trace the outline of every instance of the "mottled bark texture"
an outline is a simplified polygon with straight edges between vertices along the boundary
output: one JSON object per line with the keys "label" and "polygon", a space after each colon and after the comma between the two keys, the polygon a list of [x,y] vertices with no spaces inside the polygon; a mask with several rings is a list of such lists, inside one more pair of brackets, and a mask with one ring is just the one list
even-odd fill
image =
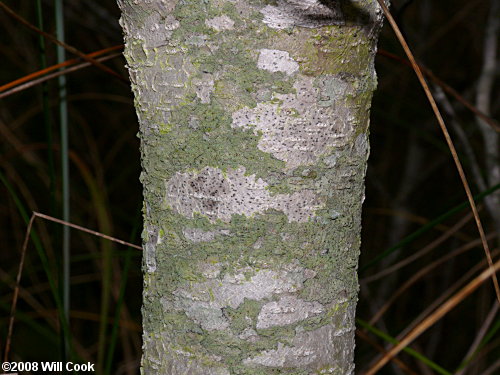
{"label": "mottled bark texture", "polygon": [[356,273],[360,243],[360,215],[364,192],[363,183],[368,153],[369,106],[376,83],[373,61],[381,14],[375,0],[328,1],[316,0],[119,0],[126,43],[125,51],[140,125],[144,194],[144,297],[143,312],[144,340],[143,373],[177,375],[353,374],[354,319],[358,288]]}

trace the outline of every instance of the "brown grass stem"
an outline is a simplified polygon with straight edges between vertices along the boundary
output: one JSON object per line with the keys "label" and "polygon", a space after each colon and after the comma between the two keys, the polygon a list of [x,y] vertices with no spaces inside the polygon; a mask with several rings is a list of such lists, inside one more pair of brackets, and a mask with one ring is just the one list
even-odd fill
{"label": "brown grass stem", "polygon": [[8,14],[27,27],[33,31],[46,38],[52,42],[62,47],[71,53],[80,57],[103,71],[114,76],[120,80],[128,85],[129,81],[121,75],[110,68],[90,57],[76,48],[61,41],[52,35],[40,29],[33,25],[15,12],[10,8],[2,2],[0,2],[0,8],[4,10]]}
{"label": "brown grass stem", "polygon": [[[0,99],[11,95],[37,85],[44,82],[52,79],[69,73],[74,72],[86,67],[91,66],[91,63],[85,62],[80,64],[72,66],[60,71],[49,74],[37,79],[33,79],[28,81],[24,81],[27,83],[20,84],[2,93],[2,87],[0,87]],[[96,61],[106,61],[116,57],[122,56],[122,52],[116,53],[96,59]],[[62,65],[61,63],[57,65]],[[30,76],[26,76],[25,78]]]}
{"label": "brown grass stem", "polygon": [[14,324],[16,308],[19,294],[21,277],[22,275],[27,247],[34,219],[37,217],[73,228],[98,237],[140,250],[142,250],[141,246],[130,243],[83,227],[66,221],[55,218],[51,216],[36,212],[33,212],[28,225],[23,243],[16,281],[11,308],[9,322],[8,330],[3,358],[3,362],[7,362],[9,357],[12,336]]}
{"label": "brown grass stem", "polygon": [[[74,59],[66,60],[65,62],[53,65],[29,74],[8,83],[0,86],[0,92],[6,91],[11,88],[32,80],[58,69],[74,65],[81,61],[80,57]],[[88,57],[95,57],[103,55],[110,52],[122,49],[124,45],[118,45],[110,47],[104,49],[87,54]],[[98,61],[103,61],[101,60],[95,59]]]}
{"label": "brown grass stem", "polygon": [[[442,88],[444,92],[445,92],[452,96],[465,107],[487,123],[491,127],[496,131],[500,133],[500,126],[496,120],[487,115],[481,111],[469,101],[461,95],[453,88],[439,78],[430,70],[423,66],[424,65],[418,64],[423,74],[426,76],[438,86]],[[382,49],[379,49],[377,54],[399,62],[407,66],[412,67],[411,62],[397,55]]]}
{"label": "brown grass stem", "polygon": [[[490,250],[477,208],[464,171],[453,142],[450,136],[443,118],[424,76],[410,49],[397,24],[387,6],[383,0],[377,0],[406,54],[411,63],[413,68],[434,112],[451,153],[461,180],[471,207],[482,242],[483,247],[490,269],[493,270],[493,263]],[[500,289],[495,272],[490,272],[498,301],[500,302]]]}
{"label": "brown grass stem", "polygon": [[500,260],[490,266],[479,275],[471,281],[439,307],[419,324],[415,327],[392,348],[377,361],[364,375],[375,375],[391,358],[395,356],[429,328],[432,326],[467,297],[472,293],[496,272],[500,269]]}

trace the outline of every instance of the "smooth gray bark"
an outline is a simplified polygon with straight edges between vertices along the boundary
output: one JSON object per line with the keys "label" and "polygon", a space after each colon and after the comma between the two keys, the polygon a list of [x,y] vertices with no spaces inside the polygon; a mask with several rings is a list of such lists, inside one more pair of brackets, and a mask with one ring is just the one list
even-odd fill
{"label": "smooth gray bark", "polygon": [[306,0],[119,0],[126,45],[125,51],[140,125],[144,194],[144,299],[143,312],[144,340],[143,373],[176,375],[283,374],[353,374],[354,319],[358,288],[356,273],[360,242],[360,221],[368,147],[369,106],[376,81],[373,62],[381,15],[375,0],[330,1]]}

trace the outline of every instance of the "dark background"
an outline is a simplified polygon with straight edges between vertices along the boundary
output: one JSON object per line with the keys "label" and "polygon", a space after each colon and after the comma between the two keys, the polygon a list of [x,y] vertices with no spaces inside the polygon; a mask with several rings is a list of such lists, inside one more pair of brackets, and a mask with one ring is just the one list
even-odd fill
{"label": "dark background", "polygon": [[[478,232],[467,208],[450,213],[451,209],[467,200],[451,156],[431,109],[411,69],[399,61],[380,55],[376,59],[379,83],[372,105],[371,144],[364,209],[358,318],[369,322],[385,304],[389,303],[387,310],[373,326],[393,337],[412,326],[424,310],[442,304],[448,292],[457,290],[485,268],[483,248],[477,242]],[[88,67],[67,75],[71,162],[71,222],[135,243],[140,243],[142,195],[139,180],[140,170],[138,128],[130,88],[117,79],[93,67]],[[33,210],[61,218],[61,190],[57,79],[46,82],[0,99],[0,348],[4,349],[13,288],[28,219]],[[72,278],[71,327],[75,354],[81,360],[97,363],[99,346],[106,348],[99,364],[105,369],[101,373],[138,374],[141,349],[140,311],[142,282],[140,252],[72,230]],[[495,0],[394,0],[392,9],[419,61],[473,104],[483,63],[485,31],[491,6]],[[36,219],[35,227],[40,247],[49,259],[44,265],[32,238],[28,247],[11,353],[11,361],[61,361],[61,338],[57,309],[47,274],[54,278],[57,290],[60,280],[62,230],[60,225]],[[453,374],[464,359],[475,339],[482,343],[467,368],[467,374],[488,374],[500,357],[498,330],[500,326],[492,283],[488,281],[411,344],[412,348]],[[66,42],[87,53],[123,43],[117,6],[114,0],[66,0],[65,5]],[[0,9],[0,86],[41,69],[39,36]],[[444,112],[474,194],[481,192],[471,173],[473,166],[487,179],[483,141],[475,116],[454,98],[448,97],[454,115]],[[388,342],[360,327],[357,339],[357,371],[366,370]],[[432,374],[440,372],[403,352],[397,357],[403,364],[390,363],[379,374]],[[99,331],[102,312],[103,251],[112,254],[111,293],[106,331]],[[36,25],[36,0],[4,1],[20,16]],[[387,22],[380,37],[379,48],[403,57],[403,52]],[[398,270],[370,282],[369,277],[429,247],[427,253]],[[41,2],[45,31],[55,34],[53,1],[45,0]],[[491,103],[491,117],[498,118],[500,107],[497,60]],[[365,268],[373,258],[414,233],[414,238],[373,266]],[[493,236],[498,226],[484,208],[480,212],[486,234]],[[123,56],[119,56],[104,63],[127,78]],[[470,250],[452,257],[430,270],[425,269],[457,249],[471,243]],[[419,271],[423,274],[414,284],[391,301],[397,290]],[[54,44],[46,42],[47,65],[56,64]],[[451,124],[453,120],[468,141],[464,147]],[[111,334],[116,314],[121,316],[116,338]],[[493,238],[489,244],[497,260],[498,239]],[[120,292],[124,292],[122,308],[117,312]],[[435,223],[428,224],[446,212],[449,216]],[[464,151],[467,146],[475,156],[475,161]],[[453,227],[462,220],[467,220],[458,228]],[[48,134],[54,139],[49,147]]]}

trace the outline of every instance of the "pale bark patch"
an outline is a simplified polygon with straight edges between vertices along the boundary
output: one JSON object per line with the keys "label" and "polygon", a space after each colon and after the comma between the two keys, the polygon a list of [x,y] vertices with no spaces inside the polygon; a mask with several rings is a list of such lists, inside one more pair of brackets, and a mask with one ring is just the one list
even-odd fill
{"label": "pale bark patch", "polygon": [[210,103],[210,97],[214,90],[214,81],[211,74],[203,74],[201,78],[197,78],[193,79],[193,83],[196,88],[196,96],[200,99],[201,103],[206,104]]}
{"label": "pale bark patch", "polygon": [[234,21],[226,15],[221,15],[223,16],[213,17],[215,18],[205,20],[205,24],[209,27],[210,27],[216,30],[216,31],[231,30],[234,28]]}
{"label": "pale bark patch", "polygon": [[215,222],[217,218],[225,222],[229,222],[234,214],[244,215],[248,217],[273,209],[284,212],[288,218],[289,222],[306,222],[314,217],[315,211],[323,207],[323,204],[311,190],[304,190],[290,194],[280,194],[272,195],[267,188],[268,184],[260,178],[256,179],[255,175],[246,176],[244,166],[237,169],[230,169],[224,174],[219,168],[206,167],[199,172],[176,173],[171,179],[165,182],[166,186],[165,203],[176,212],[187,217],[193,217],[196,212],[208,217],[210,221]]}
{"label": "pale bark patch", "polygon": [[[303,367],[305,366],[317,369],[325,366],[329,366],[323,373],[328,374],[343,370],[343,374],[351,374],[355,366],[351,363],[348,370],[343,366],[350,361],[354,347],[353,339],[347,339],[343,337],[348,331],[334,327],[331,323],[312,331],[306,331],[297,333],[290,346],[279,342],[276,349],[264,351],[260,354],[252,358],[245,359],[243,363],[247,365],[258,365],[267,367],[288,368]],[[332,364],[332,359],[336,360]]]}
{"label": "pale bark patch", "polygon": [[250,342],[255,342],[259,340],[259,338],[258,334],[254,329],[250,328],[245,328],[240,335],[238,335],[239,338]]}
{"label": "pale bark patch", "polygon": [[[145,261],[146,269],[148,273],[154,273],[157,267],[156,260],[156,247],[161,241],[161,237],[159,236],[159,232],[158,228],[150,225],[146,225],[145,230],[148,237],[148,241],[145,241],[144,246],[144,257]],[[146,205],[147,209],[150,208]]]}
{"label": "pale bark patch", "polygon": [[206,231],[196,228],[184,228],[182,232],[185,238],[190,241],[195,243],[204,242],[209,242],[214,240],[217,236],[222,235],[229,235],[231,231],[227,230]]}
{"label": "pale bark patch", "polygon": [[308,302],[300,299],[295,296],[283,296],[277,301],[271,301],[263,306],[259,314],[256,327],[259,329],[263,329],[278,326],[283,326],[295,323],[306,319],[310,317],[315,316],[324,312],[324,308],[319,302]]}
{"label": "pale bark patch", "polygon": [[287,74],[287,75],[291,75],[299,70],[299,64],[294,60],[290,56],[288,52],[279,50],[261,49],[258,59],[257,66],[260,69],[267,70],[271,72],[283,72]]}
{"label": "pale bark patch", "polygon": [[148,366],[143,368],[143,375],[169,374],[210,375],[231,375],[229,370],[223,365],[221,356],[209,355],[202,356],[198,354],[196,356],[192,353],[173,346],[168,338],[160,334],[145,337],[144,348],[148,354]]}
{"label": "pale bark patch", "polygon": [[345,97],[350,91],[349,85],[335,77],[329,77],[317,82],[315,87],[313,78],[301,76],[294,85],[296,93],[286,94],[274,93],[271,101],[257,104],[255,108],[246,107],[232,114],[232,128],[252,128],[255,135],[262,134],[257,147],[264,152],[271,153],[274,157],[287,163],[286,167],[290,169],[303,165],[311,165],[317,162],[321,156],[329,151],[332,147],[345,145],[349,140],[349,136],[352,132],[354,118],[345,101]]}
{"label": "pale bark patch", "polygon": [[[307,278],[314,275],[302,267],[291,264],[286,268],[278,271],[270,270],[263,270],[256,272],[250,267],[242,269],[233,274],[227,274],[221,278],[213,278],[201,283],[192,283],[188,287],[180,288],[173,292],[174,299],[162,298],[162,304],[166,310],[181,310],[203,328],[209,331],[227,329],[230,323],[229,319],[223,315],[222,309],[226,307],[237,309],[246,299],[258,301],[285,293],[293,293],[302,289]],[[255,273],[249,277],[248,273]]]}
{"label": "pale bark patch", "polygon": [[264,17],[263,22],[272,28],[279,29],[289,28],[295,26],[307,27],[311,28],[338,23],[342,20],[341,13],[337,2],[327,7],[317,0],[278,0],[277,6],[268,5],[260,10]]}

